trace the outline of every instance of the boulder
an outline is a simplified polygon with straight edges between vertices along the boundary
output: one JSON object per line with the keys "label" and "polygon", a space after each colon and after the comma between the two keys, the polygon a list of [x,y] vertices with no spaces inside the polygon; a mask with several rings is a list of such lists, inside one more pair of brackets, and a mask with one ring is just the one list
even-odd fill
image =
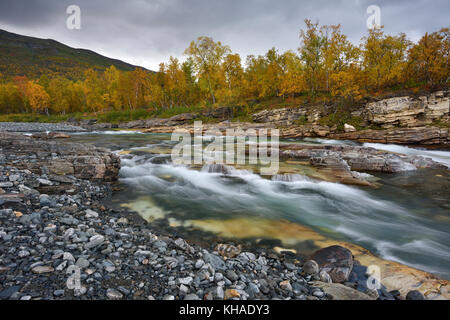
{"label": "boulder", "polygon": [[344,124],[344,130],[346,133],[351,132],[355,132],[357,131],[355,127],[351,125],[347,124]]}
{"label": "boulder", "polygon": [[350,250],[340,246],[333,246],[324,248],[317,251],[312,255],[310,259],[316,261],[319,266],[321,271],[324,271],[328,273],[334,283],[342,283],[346,282],[349,277],[353,267],[353,256]]}

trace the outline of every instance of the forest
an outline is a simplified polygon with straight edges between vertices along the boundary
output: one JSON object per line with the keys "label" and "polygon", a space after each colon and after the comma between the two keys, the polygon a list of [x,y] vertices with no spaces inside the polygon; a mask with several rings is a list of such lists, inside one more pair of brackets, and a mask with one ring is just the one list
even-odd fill
{"label": "forest", "polygon": [[276,98],[284,100],[301,96],[324,97],[353,104],[366,96],[394,90],[417,88],[436,88],[448,85],[450,40],[449,28],[425,34],[416,44],[409,40],[405,34],[387,35],[382,28],[369,30],[358,45],[353,44],[342,31],[340,25],[323,26],[305,19],[305,27],[299,34],[299,47],[297,51],[280,52],[274,47],[264,55],[249,55],[243,60],[239,54],[233,53],[230,47],[209,37],[200,37],[191,43],[185,51],[186,59],[182,62],[172,56],[167,63],[161,63],[157,73],[138,68],[133,71],[121,71],[112,65],[103,72],[93,69],[86,70],[82,79],[75,80],[60,74],[44,74],[34,79],[21,75],[0,75],[0,114],[30,113],[48,115],[64,115],[82,112],[95,114],[104,112],[144,110],[146,111],[198,108],[220,106],[244,106],[254,101],[260,101]]}

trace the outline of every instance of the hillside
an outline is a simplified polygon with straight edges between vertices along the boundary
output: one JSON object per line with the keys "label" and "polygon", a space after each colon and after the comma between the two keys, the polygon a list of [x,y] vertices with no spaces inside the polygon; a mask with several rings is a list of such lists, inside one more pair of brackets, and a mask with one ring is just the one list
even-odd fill
{"label": "hillside", "polygon": [[85,70],[91,68],[102,71],[113,65],[120,70],[125,71],[129,71],[133,70],[137,67],[119,60],[109,58],[89,50],[72,48],[54,40],[48,39],[42,39],[20,35],[0,30],[0,73],[8,78],[15,76],[27,75],[30,78],[37,78],[44,74],[59,74],[73,80],[81,79]]}

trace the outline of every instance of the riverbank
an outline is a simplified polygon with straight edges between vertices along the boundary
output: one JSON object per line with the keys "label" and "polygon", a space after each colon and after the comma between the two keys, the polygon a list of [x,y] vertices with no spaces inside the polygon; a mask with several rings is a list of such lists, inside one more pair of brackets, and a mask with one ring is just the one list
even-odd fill
{"label": "riverbank", "polygon": [[[43,161],[53,162],[57,157],[79,164],[77,158],[69,157],[65,153],[82,148],[78,145],[54,140],[43,140],[11,134],[3,134],[2,156],[0,160],[1,255],[0,260],[1,298],[6,299],[246,299],[404,299],[410,291],[418,289],[430,299],[448,298],[445,293],[448,283],[427,273],[376,258],[366,250],[340,242],[331,242],[310,231],[297,229],[292,225],[295,237],[310,238],[323,248],[339,244],[333,249],[334,256],[341,257],[336,266],[323,270],[330,261],[322,261],[319,269],[303,255],[277,246],[261,247],[247,246],[223,235],[224,245],[216,247],[221,242],[211,242],[210,246],[191,244],[175,235],[177,229],[170,228],[170,222],[148,224],[134,211],[107,208],[102,200],[112,196],[114,187],[104,181],[114,181],[118,171],[111,170],[109,175],[99,176],[101,166],[84,166],[83,170],[70,173],[48,172]],[[367,288],[367,265],[383,265],[382,288],[374,291]],[[80,270],[81,287],[75,290],[67,288],[68,270]],[[80,156],[85,160],[112,156],[104,150],[84,146],[90,152]],[[40,169],[13,168],[12,163],[36,163],[36,154],[40,154]],[[334,278],[334,283],[328,283],[335,270],[344,271],[345,279]],[[14,141],[28,147],[20,149],[6,141]],[[32,152],[24,152],[31,145],[40,146]],[[421,294],[413,292],[407,298],[421,298]],[[41,155],[42,150],[51,154],[51,159]],[[92,181],[82,180],[98,177]],[[286,227],[279,226],[286,233]]]}
{"label": "riverbank", "polygon": [[[188,243],[180,238],[162,236],[150,231],[151,227],[135,213],[124,210],[118,211],[105,208],[100,200],[111,195],[111,187],[103,183],[79,179],[72,175],[35,174],[27,169],[20,169],[10,166],[14,151],[3,151],[8,157],[0,159],[0,299],[36,300],[45,299],[156,299],[170,300],[177,299],[193,300],[232,299],[279,299],[324,300],[334,298],[312,282],[322,279],[317,266],[308,272],[298,257],[263,251],[247,252],[231,245],[222,246],[226,250],[217,249],[222,255]],[[350,299],[374,299],[349,287],[341,291]],[[386,298],[395,298],[386,292]],[[27,160],[35,161],[31,154]]]}

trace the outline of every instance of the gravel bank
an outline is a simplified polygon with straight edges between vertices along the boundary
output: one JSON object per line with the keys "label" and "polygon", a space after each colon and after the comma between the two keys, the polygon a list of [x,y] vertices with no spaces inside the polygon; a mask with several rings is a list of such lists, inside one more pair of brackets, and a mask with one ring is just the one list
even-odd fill
{"label": "gravel bank", "polygon": [[84,128],[77,126],[60,123],[27,123],[5,122],[0,122],[0,131],[13,132],[45,132],[49,131],[54,132],[72,132],[87,131]]}

